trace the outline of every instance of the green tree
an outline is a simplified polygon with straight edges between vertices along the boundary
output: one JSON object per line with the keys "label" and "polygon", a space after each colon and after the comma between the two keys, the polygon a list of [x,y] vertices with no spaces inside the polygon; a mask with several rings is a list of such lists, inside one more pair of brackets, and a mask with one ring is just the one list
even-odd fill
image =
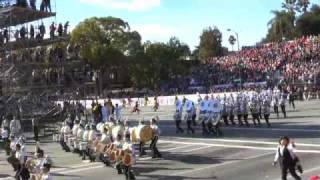
{"label": "green tree", "polygon": [[293,19],[292,18],[291,14],[283,10],[281,11],[272,11],[273,15],[274,13],[274,18],[271,20],[270,20],[268,24],[269,28],[268,33],[266,39],[268,41],[281,41],[284,39],[292,39],[294,36],[294,32],[295,30],[293,25],[291,21]]}
{"label": "green tree", "polygon": [[310,10],[310,12],[307,12],[305,13],[297,19],[296,31],[300,34],[298,35],[318,35],[320,32],[320,6],[318,5],[313,5]]}
{"label": "green tree", "polygon": [[96,71],[98,75],[98,90],[101,92],[103,84],[102,78],[108,76],[108,71],[112,68],[126,68],[127,60],[128,57],[136,55],[144,51],[141,45],[141,36],[135,31],[131,32],[130,27],[128,23],[119,18],[111,17],[106,17],[100,18],[94,17],[85,20],[78,24],[71,34],[71,41],[72,43],[80,45],[80,53],[83,59],[87,60],[92,66]]}
{"label": "green tree", "polygon": [[216,56],[220,56],[223,54],[222,41],[222,34],[218,28],[216,27],[209,27],[205,29],[204,29],[200,37],[199,52],[199,56],[200,60],[205,61],[209,58],[212,57]]}

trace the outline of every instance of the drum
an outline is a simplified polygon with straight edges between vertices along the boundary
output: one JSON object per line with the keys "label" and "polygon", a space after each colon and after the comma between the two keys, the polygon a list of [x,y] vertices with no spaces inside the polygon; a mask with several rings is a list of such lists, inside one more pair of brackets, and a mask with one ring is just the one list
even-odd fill
{"label": "drum", "polygon": [[117,162],[118,160],[122,160],[121,159],[124,155],[124,151],[119,149],[116,151],[116,158]]}
{"label": "drum", "polygon": [[97,154],[98,153],[104,153],[104,149],[105,149],[107,145],[106,144],[98,143],[97,142],[95,149]]}
{"label": "drum", "polygon": [[125,153],[123,157],[122,162],[124,166],[131,166],[132,164],[132,157],[130,153]]}
{"label": "drum", "polygon": [[140,125],[140,126],[133,128],[131,132],[131,141],[133,142],[137,142],[139,141],[145,143],[151,140],[152,140],[153,136],[153,131],[151,127],[146,125]]}
{"label": "drum", "polygon": [[113,138],[116,139],[117,139],[117,136],[120,135],[118,134],[123,135],[124,131],[125,130],[123,126],[117,125],[118,126],[114,126],[111,131],[112,135]]}
{"label": "drum", "polygon": [[112,151],[110,154],[109,158],[110,160],[110,162],[115,162],[116,160],[116,151]]}
{"label": "drum", "polygon": [[36,164],[36,160],[32,159],[28,159],[26,162],[26,167],[30,173],[37,173]]}

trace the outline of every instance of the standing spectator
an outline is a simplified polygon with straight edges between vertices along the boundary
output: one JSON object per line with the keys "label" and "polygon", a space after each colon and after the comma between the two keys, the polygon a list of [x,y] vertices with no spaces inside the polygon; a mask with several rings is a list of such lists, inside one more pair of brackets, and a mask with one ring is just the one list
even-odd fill
{"label": "standing spectator", "polygon": [[54,22],[52,22],[50,26],[50,38],[54,38],[56,29]]}
{"label": "standing spectator", "polygon": [[64,35],[67,35],[68,33],[69,21],[67,21],[64,25]]}
{"label": "standing spectator", "polygon": [[30,38],[33,39],[34,39],[35,31],[34,30],[34,26],[32,24],[30,27]]}
{"label": "standing spectator", "polygon": [[0,31],[0,46],[3,46],[4,44],[4,36],[2,31]]}
{"label": "standing spectator", "polygon": [[50,0],[43,0],[44,8],[46,12],[52,12],[51,9],[51,4]]}
{"label": "standing spectator", "polygon": [[26,35],[26,29],[23,25],[23,27],[21,27],[20,32],[20,37],[21,39],[25,39]]}
{"label": "standing spectator", "polygon": [[9,33],[7,29],[4,29],[3,35],[5,40],[5,43],[8,43],[10,39]]}
{"label": "standing spectator", "polygon": [[39,119],[35,117],[32,119],[32,123],[34,134],[34,139],[37,143],[39,139],[38,140],[39,126]]}
{"label": "standing spectator", "polygon": [[295,101],[294,95],[292,90],[289,94],[289,107],[291,104],[294,110],[295,110],[295,106],[294,99]]}
{"label": "standing spectator", "polygon": [[30,7],[34,10],[36,10],[36,0],[29,0]]}
{"label": "standing spectator", "polygon": [[14,34],[14,37],[16,41],[19,39],[19,32],[20,34],[19,30],[16,30]]}
{"label": "standing spectator", "polygon": [[63,27],[62,23],[59,23],[58,28],[57,32],[58,30],[58,35],[60,38],[63,34]]}
{"label": "standing spectator", "polygon": [[43,21],[42,23],[39,27],[40,34],[38,35],[40,35],[40,39],[43,39],[46,32],[45,25],[44,27]]}

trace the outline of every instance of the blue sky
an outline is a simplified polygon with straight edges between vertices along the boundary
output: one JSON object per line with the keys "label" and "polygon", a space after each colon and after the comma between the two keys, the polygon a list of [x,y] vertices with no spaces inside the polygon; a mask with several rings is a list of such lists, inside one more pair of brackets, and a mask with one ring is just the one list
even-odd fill
{"label": "blue sky", "polygon": [[[56,0],[57,22],[64,22],[68,19],[72,26],[89,17],[96,16],[100,17],[105,16],[113,16],[122,18],[130,24],[131,28],[138,31],[142,36],[144,41],[147,40],[165,42],[172,36],[177,36],[181,41],[187,43],[192,50],[199,42],[199,37],[204,27],[217,26],[223,33],[223,44],[231,49],[231,47],[228,43],[228,37],[232,34],[226,30],[230,28],[239,33],[240,45],[253,45],[264,37],[267,31],[267,23],[272,17],[271,10],[276,9],[280,9],[282,0]],[[311,0],[311,2],[319,4],[320,0]]]}

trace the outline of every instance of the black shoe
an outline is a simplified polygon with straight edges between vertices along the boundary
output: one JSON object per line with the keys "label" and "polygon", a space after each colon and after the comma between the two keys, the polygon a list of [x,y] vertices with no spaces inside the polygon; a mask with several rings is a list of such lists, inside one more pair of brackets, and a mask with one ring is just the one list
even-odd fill
{"label": "black shoe", "polygon": [[297,168],[301,175],[303,173],[303,169],[301,165],[298,165]]}

